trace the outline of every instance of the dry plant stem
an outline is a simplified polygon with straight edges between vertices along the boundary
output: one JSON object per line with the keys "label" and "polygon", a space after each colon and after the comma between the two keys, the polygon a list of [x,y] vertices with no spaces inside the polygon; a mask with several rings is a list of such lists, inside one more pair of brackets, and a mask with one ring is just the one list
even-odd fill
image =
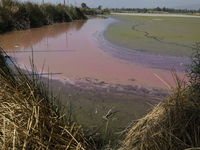
{"label": "dry plant stem", "polygon": [[114,109],[114,107],[110,109],[105,116],[101,117],[104,119],[107,120],[109,119],[107,118],[111,113],[112,109]]}
{"label": "dry plant stem", "polygon": [[[70,126],[68,121],[63,118],[67,115],[59,111],[57,105],[54,105],[57,103],[61,105],[60,101],[53,96],[50,91],[46,91],[45,87],[41,80],[41,75],[39,78],[35,72],[36,71],[32,71],[32,80],[18,67],[14,65],[13,69],[6,65],[0,68],[0,130],[0,148],[5,149],[69,149],[78,149],[82,150],[91,149],[96,149],[95,147],[89,144],[83,134],[81,126],[79,126],[75,120],[74,120]],[[36,66],[32,65],[32,69],[34,70]],[[53,105],[50,105],[52,101]],[[3,56],[1,52],[0,55]]]}

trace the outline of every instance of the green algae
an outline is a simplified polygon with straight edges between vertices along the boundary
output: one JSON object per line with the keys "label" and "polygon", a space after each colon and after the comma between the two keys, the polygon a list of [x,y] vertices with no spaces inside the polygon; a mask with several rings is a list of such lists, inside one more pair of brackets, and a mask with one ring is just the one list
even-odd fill
{"label": "green algae", "polygon": [[163,54],[168,54],[176,56],[185,55],[190,56],[192,51],[191,50],[193,46],[196,42],[200,41],[200,29],[199,31],[200,19],[198,18],[190,18],[172,17],[150,16],[122,16],[112,15],[110,16],[120,20],[119,22],[111,24],[105,32],[104,35],[108,41],[119,46],[120,46],[135,50],[144,51]]}

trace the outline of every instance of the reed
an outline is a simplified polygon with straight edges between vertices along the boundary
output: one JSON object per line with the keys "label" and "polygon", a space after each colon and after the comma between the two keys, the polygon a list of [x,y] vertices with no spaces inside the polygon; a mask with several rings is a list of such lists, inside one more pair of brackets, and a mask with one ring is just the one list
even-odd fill
{"label": "reed", "polygon": [[69,7],[65,5],[58,4],[58,5],[49,4],[45,4],[41,5],[29,2],[25,2],[23,3],[15,1],[9,0],[1,0],[0,11],[0,32],[2,32],[14,30],[20,30],[32,28],[36,27],[40,27],[44,25],[51,25],[55,23],[62,22],[69,22],[73,20],[87,19],[87,17],[79,8],[71,6]]}
{"label": "reed", "polygon": [[155,106],[151,112],[144,117],[134,123],[134,124],[128,133],[121,149],[126,150],[132,149],[135,150],[152,149],[157,150],[178,149],[182,149],[195,148],[200,147],[200,132],[199,128],[200,122],[200,93],[196,92],[190,88],[188,86],[184,80],[180,80],[175,71],[172,71],[172,74],[176,83],[176,87],[174,88],[169,85],[170,96],[162,100],[159,104]]}
{"label": "reed", "polygon": [[[0,149],[78,149],[82,150],[89,149],[96,149],[93,145],[88,142],[83,133],[82,127],[77,123],[75,118],[68,120],[66,119],[68,115],[73,116],[69,110],[64,106],[60,102],[56,97],[49,92],[47,86],[41,80],[41,76],[37,73],[35,69],[34,62],[30,59],[32,70],[29,74],[33,74],[29,77],[26,72],[20,69],[12,59],[4,57],[8,57],[4,51],[0,47],[0,56],[1,60],[0,73],[0,137]],[[69,114],[63,113],[63,109]],[[9,65],[6,64],[9,60]]]}

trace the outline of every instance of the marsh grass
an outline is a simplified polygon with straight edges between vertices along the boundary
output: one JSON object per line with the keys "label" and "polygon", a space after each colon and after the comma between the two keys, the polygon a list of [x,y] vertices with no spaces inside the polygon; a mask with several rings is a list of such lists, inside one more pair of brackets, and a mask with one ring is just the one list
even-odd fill
{"label": "marsh grass", "polygon": [[[30,59],[32,70],[30,78],[27,73],[20,69],[12,59],[8,58],[7,59],[4,57],[8,57],[4,51],[0,47],[0,56],[1,60],[0,73],[0,137],[0,148],[3,149],[83,149],[97,149],[88,142],[84,135],[82,127],[76,121],[76,120],[66,106],[63,106],[60,102],[52,93],[47,90],[47,86],[41,80],[41,76],[36,72],[36,68],[34,65],[33,59]],[[8,67],[7,61],[11,61]],[[64,111],[69,113],[63,113]]]}
{"label": "marsh grass", "polygon": [[162,100],[159,104],[155,106],[151,112],[144,117],[134,123],[134,124],[128,133],[121,149],[128,149],[126,150],[132,149],[136,150],[151,149],[159,150],[174,149],[183,149],[199,147],[200,145],[200,132],[199,128],[200,124],[200,104],[199,100],[200,98],[200,94],[190,89],[184,80],[180,80],[176,73],[173,71],[172,73],[174,80],[176,83],[176,87],[174,88],[170,86],[166,81],[169,87],[170,96]]}
{"label": "marsh grass", "polygon": [[41,5],[29,2],[25,2],[23,3],[15,1],[9,0],[10,1],[4,0],[2,0],[2,2],[0,6],[0,32],[3,32],[13,30],[20,30],[32,28],[36,27],[40,27],[44,25],[49,25],[60,22],[69,22],[73,20],[83,19],[87,19],[87,17],[79,8],[71,6],[67,6],[59,4],[57,5],[49,4],[45,4]]}

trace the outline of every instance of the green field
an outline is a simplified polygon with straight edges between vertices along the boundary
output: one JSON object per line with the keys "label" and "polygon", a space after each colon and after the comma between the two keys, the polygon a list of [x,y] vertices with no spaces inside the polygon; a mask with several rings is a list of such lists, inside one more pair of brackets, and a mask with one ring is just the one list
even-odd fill
{"label": "green field", "polygon": [[104,35],[110,42],[117,45],[135,50],[144,51],[163,54],[168,54],[176,56],[185,55],[190,56],[192,51],[190,50],[194,47],[195,43],[200,41],[200,32],[199,28],[200,24],[200,18],[178,17],[174,17],[152,16],[131,16],[109,15],[112,17],[120,20],[120,22],[116,22],[111,24],[105,32]]}

